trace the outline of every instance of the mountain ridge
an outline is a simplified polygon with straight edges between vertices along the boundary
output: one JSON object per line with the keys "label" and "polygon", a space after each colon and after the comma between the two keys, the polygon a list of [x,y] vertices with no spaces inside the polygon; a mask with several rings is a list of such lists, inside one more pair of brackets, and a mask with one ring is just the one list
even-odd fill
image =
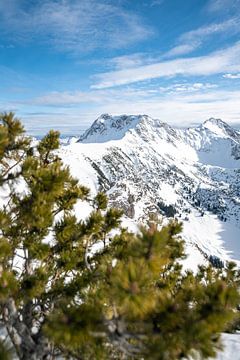
{"label": "mountain ridge", "polygon": [[187,242],[188,252],[192,255],[192,263],[203,261],[200,252],[206,257],[211,255],[219,257],[224,261],[228,259],[240,260],[240,245],[238,239],[240,235],[240,186],[239,179],[240,157],[240,136],[238,132],[220,119],[210,118],[199,126],[186,129],[177,129],[157,119],[153,119],[146,115],[134,115],[112,116],[103,113],[80,138],[77,143],[67,146],[63,146],[60,152],[65,163],[69,165],[76,177],[93,191],[102,190],[107,192],[111,205],[123,208],[125,215],[125,221],[129,227],[146,221],[150,214],[166,217],[171,215],[182,221],[184,225],[183,235]]}
{"label": "mountain ridge", "polygon": [[[129,115],[123,114],[125,115],[112,116],[106,113],[98,117],[92,124],[79,138],[78,142],[85,142],[91,139],[91,142],[98,141],[102,141],[104,136],[106,132],[111,130],[116,132],[121,131],[126,132],[132,129],[136,129],[137,126],[145,121],[149,122],[154,123],[154,127],[167,127],[173,130],[175,128],[156,118],[153,118],[147,115]],[[197,127],[190,127],[185,130],[196,129],[206,129],[216,134],[222,135],[225,132],[228,136],[239,137],[239,132],[235,130],[225,122],[223,120],[214,118],[209,118]],[[108,137],[106,141],[116,140],[116,136],[115,138],[113,131],[112,134],[107,134],[113,136],[113,138]],[[95,137],[99,134],[99,138]]]}

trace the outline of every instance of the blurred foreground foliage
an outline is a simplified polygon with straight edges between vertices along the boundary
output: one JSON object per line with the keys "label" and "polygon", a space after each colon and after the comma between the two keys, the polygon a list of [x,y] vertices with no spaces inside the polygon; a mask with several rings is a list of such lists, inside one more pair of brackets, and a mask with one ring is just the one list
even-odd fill
{"label": "blurred foreground foliage", "polygon": [[[0,191],[1,195],[0,218],[0,324],[1,328],[0,359],[16,358],[30,360],[63,358],[68,359],[157,359],[162,360],[213,357],[221,347],[220,338],[221,332],[234,326],[239,320],[236,309],[239,302],[239,271],[233,263],[219,269],[201,266],[196,274],[182,269],[181,262],[185,258],[183,241],[180,237],[181,224],[173,221],[160,229],[153,221],[146,227],[141,227],[138,234],[131,234],[120,226],[122,212],[116,209],[108,208],[106,195],[100,192],[91,200],[88,190],[72,177],[68,167],[64,166],[58,154],[59,142],[59,133],[51,130],[35,147],[25,134],[21,123],[13,113],[2,113],[0,117]],[[90,203],[92,211],[83,221],[74,207],[78,201]]]}

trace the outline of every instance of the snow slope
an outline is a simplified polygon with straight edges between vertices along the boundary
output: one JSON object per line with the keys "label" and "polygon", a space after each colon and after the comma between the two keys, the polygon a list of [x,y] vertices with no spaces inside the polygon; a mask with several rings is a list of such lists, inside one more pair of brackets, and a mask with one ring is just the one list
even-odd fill
{"label": "snow slope", "polygon": [[224,334],[222,335],[223,351],[218,353],[216,360],[240,360],[240,342],[239,337],[240,339],[240,334],[238,333],[236,334]]}

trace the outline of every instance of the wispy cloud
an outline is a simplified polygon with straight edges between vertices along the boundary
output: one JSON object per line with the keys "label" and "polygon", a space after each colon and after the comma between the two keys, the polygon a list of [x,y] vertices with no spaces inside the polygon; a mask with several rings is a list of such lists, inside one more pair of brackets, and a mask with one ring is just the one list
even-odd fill
{"label": "wispy cloud", "polygon": [[224,73],[223,77],[229,79],[240,79],[240,73],[233,74],[229,73],[225,74]]}
{"label": "wispy cloud", "polygon": [[[93,92],[95,91],[89,92],[78,91],[68,92],[69,91],[62,92],[54,91],[56,92],[51,92],[44,95],[38,97],[32,100],[30,100],[30,103],[34,104],[35,105],[54,106],[58,107],[59,106],[70,106],[78,104],[89,103],[99,103],[105,99],[104,94],[104,93],[100,91],[98,92]],[[29,103],[29,102],[28,100],[27,103]]]}
{"label": "wispy cloud", "polygon": [[59,92],[61,91],[50,92],[32,99],[22,102],[22,104],[28,104],[44,106],[63,107],[71,107],[76,105],[89,104],[97,104],[117,102],[131,98],[137,99],[150,97],[157,92],[160,93],[160,89],[139,89],[128,87],[123,89],[110,89],[82,91],[76,91],[68,92],[70,91]]}
{"label": "wispy cloud", "polygon": [[126,69],[153,63],[156,62],[156,58],[152,56],[147,53],[132,53],[134,54],[125,55],[112,58],[108,61],[108,65],[116,70]]}
{"label": "wispy cloud", "polygon": [[133,83],[135,82],[164,77],[173,77],[178,75],[191,76],[211,75],[229,72],[236,72],[240,71],[240,41],[233,46],[219,51],[213,52],[206,56],[187,58],[182,58],[163,62],[159,62],[151,65],[142,66],[129,69],[104,73],[95,76],[96,82],[91,88],[100,89]]}
{"label": "wispy cloud", "polygon": [[217,84],[209,83],[203,83],[197,82],[199,83],[179,83],[175,84],[165,87],[160,87],[160,90],[166,92],[174,94],[179,93],[187,93],[202,92],[206,90],[213,89],[217,88],[218,86]]}
{"label": "wispy cloud", "polygon": [[178,56],[191,53],[192,52],[200,45],[200,43],[199,41],[195,41],[191,43],[184,43],[176,46],[171,49],[166,53],[165,53],[163,57],[165,58],[169,58]]}
{"label": "wispy cloud", "polygon": [[194,123],[201,123],[206,119],[212,117],[222,118],[224,120],[230,123],[240,124],[240,91],[223,91],[216,89],[209,89],[209,91],[188,93],[189,92],[170,93],[163,97],[161,96],[150,97],[144,100],[140,99],[132,101],[124,99],[119,102],[114,102],[103,105],[97,109],[99,113],[108,112],[114,114],[120,114],[125,113],[132,114],[136,114],[140,113],[149,115],[160,119],[174,125],[181,126],[188,126]]}
{"label": "wispy cloud", "polygon": [[240,5],[240,1],[238,0],[209,0],[209,1],[207,4],[207,10],[210,12],[228,11],[231,9],[238,9],[236,8]]}
{"label": "wispy cloud", "polygon": [[147,38],[152,34],[152,29],[145,25],[139,16],[126,10],[117,2],[113,2],[109,0],[46,0],[30,2],[26,0],[9,0],[0,3],[0,15],[1,19],[0,28],[5,35],[12,41],[35,41],[45,43],[49,43],[59,50],[75,52],[82,52],[99,48],[113,48],[124,47]]}
{"label": "wispy cloud", "polygon": [[76,105],[89,104],[109,104],[117,102],[128,101],[130,98],[135,101],[138,101],[139,99],[150,100],[156,97],[170,95],[189,94],[199,92],[203,93],[212,89],[216,89],[218,85],[211,83],[189,83],[186,82],[182,83],[175,83],[166,87],[156,86],[152,88],[142,87],[143,88],[130,87],[96,90],[83,91],[61,92],[58,91],[54,92],[50,92],[24,102],[26,104],[56,107],[71,107]]}
{"label": "wispy cloud", "polygon": [[232,31],[238,32],[240,31],[239,27],[240,21],[238,17],[234,17],[223,22],[210,24],[211,25],[201,27],[195,30],[194,30],[187,32],[180,36],[179,40],[182,41],[188,41],[199,40],[199,41],[210,35],[221,33],[231,30]]}
{"label": "wispy cloud", "polygon": [[150,3],[150,5],[151,7],[156,6],[162,5],[162,3],[166,0],[152,0]]}
{"label": "wispy cloud", "polygon": [[172,124],[179,126],[187,126],[193,123],[200,123],[211,116],[221,118],[231,123],[236,123],[240,124],[240,90],[223,90],[213,83],[195,82],[189,82],[175,83],[173,80],[171,84],[161,87],[157,83],[149,87],[149,83],[141,86],[129,86],[122,88],[116,88],[97,90],[47,93],[41,96],[34,98],[29,98],[28,101],[12,101],[4,104],[0,102],[0,108],[5,109],[18,109],[18,114],[24,118],[28,130],[34,133],[42,133],[53,127],[60,130],[65,134],[70,132],[74,134],[80,133],[81,129],[85,129],[102,113],[121,114],[125,113],[130,114],[135,114],[144,113]]}
{"label": "wispy cloud", "polygon": [[[118,89],[101,91],[101,101],[95,103],[87,113],[85,108],[82,104],[82,100],[78,93],[71,93],[71,99],[65,93],[60,96],[62,104],[55,98],[51,98],[52,94],[46,94],[42,104],[42,109],[49,109],[45,103],[47,96],[49,96],[48,104],[54,102],[58,104],[57,111],[65,115],[55,116],[55,120],[47,115],[37,116],[37,119],[43,123],[38,126],[55,127],[64,131],[64,126],[72,124],[74,131],[76,127],[84,127],[85,129],[102,113],[121,114],[125,113],[130,114],[147,114],[172,124],[179,126],[187,126],[193,123],[200,123],[211,116],[220,118],[231,123],[240,123],[240,91],[224,91],[220,89],[209,86],[205,84],[198,85],[196,84],[177,84],[170,89],[163,91],[160,89],[147,89],[137,90],[133,88],[124,90]],[[85,100],[89,99],[93,100],[94,96],[98,96],[96,91],[89,94],[85,94]],[[203,90],[199,91],[195,90],[199,85]],[[70,105],[70,101],[74,106],[65,108]],[[32,112],[31,109],[28,104],[28,111]],[[40,98],[37,103],[40,104]],[[34,100],[30,103],[34,104]],[[79,101],[79,106],[76,105]]]}
{"label": "wispy cloud", "polygon": [[165,55],[165,57],[172,57],[190,53],[198,48],[207,41],[207,39],[215,35],[219,34],[223,34],[225,35],[230,32],[231,35],[236,34],[240,32],[240,18],[235,16],[235,17],[229,19],[219,23],[213,23],[209,25],[200,27],[194,30],[185,33],[180,36],[177,40],[177,45],[168,51]]}

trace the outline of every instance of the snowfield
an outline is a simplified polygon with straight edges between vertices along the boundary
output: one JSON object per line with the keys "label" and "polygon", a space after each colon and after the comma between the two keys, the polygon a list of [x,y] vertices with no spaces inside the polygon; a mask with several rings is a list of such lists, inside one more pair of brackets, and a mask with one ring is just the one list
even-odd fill
{"label": "snowfield", "polygon": [[223,334],[222,336],[222,340],[224,348],[224,350],[223,352],[219,352],[216,359],[219,360],[240,360],[240,334]]}

